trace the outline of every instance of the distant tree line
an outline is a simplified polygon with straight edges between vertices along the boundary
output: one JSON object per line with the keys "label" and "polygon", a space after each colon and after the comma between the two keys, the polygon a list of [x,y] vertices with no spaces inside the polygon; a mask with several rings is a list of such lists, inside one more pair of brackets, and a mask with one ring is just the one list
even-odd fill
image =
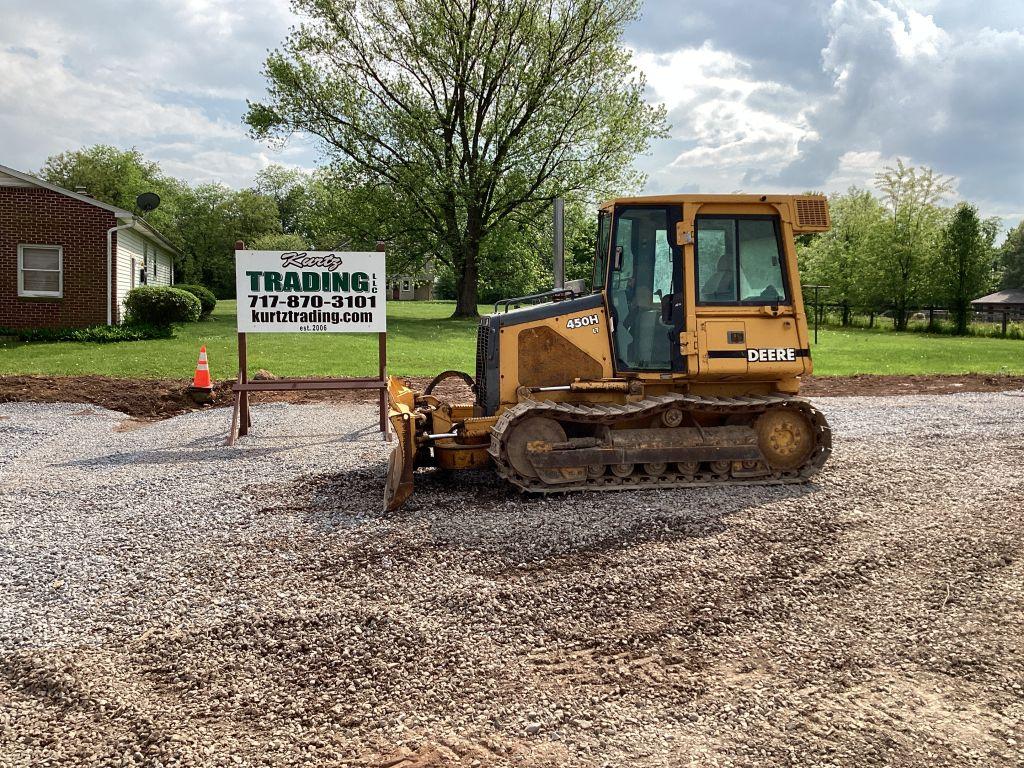
{"label": "distant tree line", "polygon": [[[828,285],[828,303],[874,312],[891,311],[896,330],[905,330],[911,313],[930,306],[948,308],[957,333],[966,333],[973,299],[999,288],[1024,288],[1024,221],[1009,233],[1001,248],[995,245],[999,229],[998,218],[980,218],[976,206],[962,201],[948,207],[939,204],[952,187],[950,181],[926,167],[915,168],[898,161],[895,167],[887,167],[875,176],[875,191],[854,187],[829,199],[833,226],[829,232],[800,239],[799,260],[803,284]],[[842,312],[842,323],[850,323],[850,311]]]}

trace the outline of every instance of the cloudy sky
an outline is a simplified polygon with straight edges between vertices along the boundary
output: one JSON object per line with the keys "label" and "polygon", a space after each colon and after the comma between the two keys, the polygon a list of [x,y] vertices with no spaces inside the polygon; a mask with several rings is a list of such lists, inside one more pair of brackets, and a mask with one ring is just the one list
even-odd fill
{"label": "cloudy sky", "polygon": [[[648,79],[648,98],[667,105],[672,137],[657,143],[637,165],[649,174],[648,191],[835,191],[870,182],[875,171],[899,157],[955,177],[957,194],[1013,225],[1024,216],[1024,5],[1020,0],[774,0],[646,0],[642,19],[629,29],[626,41]],[[137,147],[168,172],[194,182],[216,180],[235,186],[247,185],[257,170],[273,162],[312,168],[319,162],[316,148],[297,141],[280,152],[250,141],[241,123],[246,98],[259,98],[264,89],[259,70],[267,49],[277,45],[293,21],[286,0],[150,0],[141,3],[110,0],[0,0],[0,163],[33,172],[53,153],[98,142]]]}

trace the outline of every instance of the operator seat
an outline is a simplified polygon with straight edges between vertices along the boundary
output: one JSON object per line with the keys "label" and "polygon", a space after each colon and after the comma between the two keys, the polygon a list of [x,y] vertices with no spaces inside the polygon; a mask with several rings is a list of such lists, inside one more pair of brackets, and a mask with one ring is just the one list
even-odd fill
{"label": "operator seat", "polygon": [[729,254],[725,253],[719,259],[716,265],[716,269],[705,283],[701,291],[701,299],[705,301],[724,302],[736,300],[735,281],[735,259]]}

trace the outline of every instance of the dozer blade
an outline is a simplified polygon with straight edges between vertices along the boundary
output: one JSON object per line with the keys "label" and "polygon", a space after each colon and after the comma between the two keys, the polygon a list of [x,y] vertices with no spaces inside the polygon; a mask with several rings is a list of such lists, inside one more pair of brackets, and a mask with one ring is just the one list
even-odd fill
{"label": "dozer blade", "polygon": [[415,395],[399,379],[389,378],[389,419],[397,437],[397,443],[389,456],[387,475],[384,492],[384,506],[386,511],[391,511],[399,508],[413,492],[413,477],[415,454],[415,417],[412,409]]}

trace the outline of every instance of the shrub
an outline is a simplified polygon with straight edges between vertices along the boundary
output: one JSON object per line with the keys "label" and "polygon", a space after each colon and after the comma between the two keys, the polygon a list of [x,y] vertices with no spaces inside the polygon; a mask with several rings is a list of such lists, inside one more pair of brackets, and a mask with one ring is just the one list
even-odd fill
{"label": "shrub", "polygon": [[201,318],[205,318],[209,316],[216,306],[217,300],[212,291],[202,285],[186,284],[175,284],[173,287],[190,293],[198,298],[201,304]]}
{"label": "shrub", "polygon": [[137,323],[159,325],[170,325],[174,323],[195,322],[200,318],[202,306],[200,300],[190,292],[175,287],[159,286],[142,286],[129,291],[124,303],[127,311],[127,321],[131,324]]}
{"label": "shrub", "polygon": [[45,342],[66,341],[106,343],[167,338],[172,337],[172,328],[167,325],[137,324],[107,326],[103,325],[91,326],[83,328],[43,328],[21,329],[0,329],[0,336],[10,336],[25,342]]}

